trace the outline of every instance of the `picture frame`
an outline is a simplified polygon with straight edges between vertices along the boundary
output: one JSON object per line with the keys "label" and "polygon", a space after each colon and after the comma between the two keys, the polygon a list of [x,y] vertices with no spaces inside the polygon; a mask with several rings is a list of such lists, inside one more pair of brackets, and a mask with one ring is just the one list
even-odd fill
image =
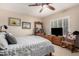
{"label": "picture frame", "polygon": [[31,23],[29,22],[22,22],[22,29],[31,29]]}
{"label": "picture frame", "polygon": [[8,20],[8,25],[11,26],[21,26],[21,19],[19,18],[9,17]]}

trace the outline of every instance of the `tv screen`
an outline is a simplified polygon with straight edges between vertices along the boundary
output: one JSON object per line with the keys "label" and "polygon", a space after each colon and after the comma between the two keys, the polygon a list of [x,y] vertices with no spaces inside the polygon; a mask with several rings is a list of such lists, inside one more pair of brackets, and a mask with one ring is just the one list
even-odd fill
{"label": "tv screen", "polygon": [[51,28],[51,34],[53,35],[60,36],[58,35],[63,35],[63,29],[61,28]]}

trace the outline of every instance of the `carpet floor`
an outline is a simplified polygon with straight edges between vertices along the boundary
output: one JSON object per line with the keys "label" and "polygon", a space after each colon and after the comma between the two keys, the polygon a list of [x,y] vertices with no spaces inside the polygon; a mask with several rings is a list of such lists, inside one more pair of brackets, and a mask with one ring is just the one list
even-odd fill
{"label": "carpet floor", "polygon": [[71,50],[65,48],[59,47],[61,46],[54,45],[55,52],[52,54],[55,56],[79,56],[79,52],[76,52],[72,53]]}

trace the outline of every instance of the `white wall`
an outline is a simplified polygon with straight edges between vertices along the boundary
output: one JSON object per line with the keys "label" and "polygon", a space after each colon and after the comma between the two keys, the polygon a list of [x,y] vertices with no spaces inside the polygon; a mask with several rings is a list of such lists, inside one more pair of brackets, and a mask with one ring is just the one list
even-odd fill
{"label": "white wall", "polygon": [[42,19],[42,20],[44,24],[44,28],[47,34],[50,34],[50,22],[51,20],[63,17],[69,16],[70,18],[70,32],[72,32],[76,30],[78,30],[79,32],[79,5],[74,7],[73,7],[66,10],[64,10],[54,14],[55,15],[51,15]]}
{"label": "white wall", "polygon": [[[5,10],[1,10],[0,8],[0,25],[7,25],[8,27],[8,30],[6,30],[12,33],[16,36],[21,36],[33,34],[34,22],[37,21],[42,21],[39,19],[34,17],[21,14],[9,11]],[[28,22],[31,22],[31,29],[22,29],[22,26],[8,26],[8,21],[8,17],[11,17],[20,18],[22,23],[22,21]],[[22,24],[21,23],[21,25],[22,25]]]}

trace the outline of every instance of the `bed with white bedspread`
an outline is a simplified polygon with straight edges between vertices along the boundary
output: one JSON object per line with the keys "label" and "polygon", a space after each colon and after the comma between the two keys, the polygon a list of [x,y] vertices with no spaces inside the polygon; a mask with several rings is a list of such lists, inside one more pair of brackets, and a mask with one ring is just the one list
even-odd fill
{"label": "bed with white bedspread", "polygon": [[52,43],[48,40],[39,36],[26,36],[24,37],[16,37],[17,43],[18,44],[9,45],[7,49],[5,51],[6,53],[4,54],[13,56],[15,55],[22,56],[43,56],[50,53],[50,52],[54,52],[54,48]]}

